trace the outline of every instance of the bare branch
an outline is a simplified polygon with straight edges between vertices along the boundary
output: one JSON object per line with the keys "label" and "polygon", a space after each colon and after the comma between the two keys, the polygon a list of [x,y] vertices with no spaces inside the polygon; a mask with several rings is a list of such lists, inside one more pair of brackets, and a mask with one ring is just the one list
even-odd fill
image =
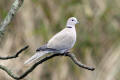
{"label": "bare branch", "polygon": [[14,74],[6,67],[2,65],[0,65],[0,69],[2,69],[4,71],[10,76],[14,79],[20,80],[14,75],[16,74]]}
{"label": "bare branch", "polygon": [[55,53],[42,59],[34,64],[26,71],[21,75],[18,77],[16,76],[9,70],[4,66],[0,65],[0,69],[5,70],[3,71],[8,72],[6,73],[14,79],[15,79],[19,80],[22,79],[28,75],[30,73],[40,64],[41,64],[46,61],[55,57],[56,56],[66,56],[70,57],[73,62],[80,67],[85,69],[93,71],[94,69],[95,71],[95,68],[87,66],[83,64],[76,59],[75,55],[71,54],[69,52],[65,53],[61,53],[63,54],[59,53]]}
{"label": "bare branch", "polygon": [[67,53],[68,54],[64,54],[69,57],[70,57],[75,64],[82,68],[93,71],[94,69],[95,71],[95,68],[87,66],[88,65],[83,64],[79,61],[77,59],[75,56],[75,55]]}
{"label": "bare branch", "polygon": [[56,56],[67,56],[71,58],[75,64],[82,68],[93,71],[94,69],[95,71],[95,68],[87,66],[78,61],[76,57],[74,56],[76,55],[71,54],[68,52],[64,53],[60,54],[62,53],[55,53],[51,55],[44,58],[38,62],[36,63],[24,73],[18,78],[21,79],[25,77],[26,76],[31,72],[40,64],[41,64],[46,61],[55,57]]}
{"label": "bare branch", "polygon": [[11,21],[12,20],[14,15],[15,15],[17,11],[21,6],[23,2],[23,0],[15,0],[12,5],[10,10],[9,10],[8,14],[3,21],[2,23],[1,21],[0,28],[0,38],[2,36],[7,26]]}
{"label": "bare branch", "polygon": [[4,57],[0,57],[0,60],[6,60],[10,59],[17,58],[20,54],[21,53],[26,50],[29,46],[28,45],[18,51],[15,55],[11,56]]}

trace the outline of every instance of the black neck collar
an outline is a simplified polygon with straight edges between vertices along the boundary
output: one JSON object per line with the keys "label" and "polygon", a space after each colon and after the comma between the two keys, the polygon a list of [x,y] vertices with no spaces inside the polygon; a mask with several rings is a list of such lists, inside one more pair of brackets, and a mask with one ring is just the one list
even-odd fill
{"label": "black neck collar", "polygon": [[73,28],[71,26],[67,26],[67,28]]}

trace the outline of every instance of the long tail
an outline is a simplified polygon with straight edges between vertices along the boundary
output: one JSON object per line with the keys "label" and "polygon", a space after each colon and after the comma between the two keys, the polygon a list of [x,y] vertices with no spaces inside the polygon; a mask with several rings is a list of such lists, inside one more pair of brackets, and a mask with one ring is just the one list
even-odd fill
{"label": "long tail", "polygon": [[36,52],[35,55],[34,55],[26,61],[25,62],[24,64],[29,64],[34,61],[35,61],[46,54],[47,53],[49,52],[44,51],[40,51],[42,52]]}

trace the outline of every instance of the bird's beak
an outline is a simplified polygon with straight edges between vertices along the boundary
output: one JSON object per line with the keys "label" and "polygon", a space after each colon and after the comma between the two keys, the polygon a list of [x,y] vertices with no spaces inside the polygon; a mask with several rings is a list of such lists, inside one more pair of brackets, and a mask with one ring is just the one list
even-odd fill
{"label": "bird's beak", "polygon": [[77,25],[79,22],[80,21],[77,21]]}

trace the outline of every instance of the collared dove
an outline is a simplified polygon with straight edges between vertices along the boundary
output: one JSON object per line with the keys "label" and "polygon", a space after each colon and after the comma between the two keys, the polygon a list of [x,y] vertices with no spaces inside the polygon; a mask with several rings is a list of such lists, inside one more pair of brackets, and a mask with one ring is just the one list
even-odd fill
{"label": "collared dove", "polygon": [[50,39],[46,45],[44,45],[36,50],[36,53],[30,58],[26,61],[25,60],[25,64],[28,64],[38,59],[48,53],[63,53],[67,51],[73,47],[76,41],[76,35],[75,24],[79,23],[77,19],[74,17],[70,17],[67,21],[66,28],[65,28],[61,31],[59,32],[54,36]]}

